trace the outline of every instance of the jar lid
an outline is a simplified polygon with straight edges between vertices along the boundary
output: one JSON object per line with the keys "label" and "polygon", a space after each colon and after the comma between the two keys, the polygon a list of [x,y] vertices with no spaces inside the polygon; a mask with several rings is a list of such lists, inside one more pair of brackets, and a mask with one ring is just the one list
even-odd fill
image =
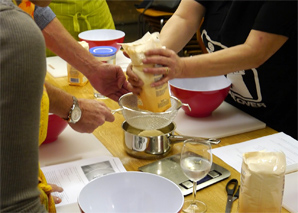
{"label": "jar lid", "polygon": [[110,46],[97,46],[92,48],[91,49],[90,47],[89,52],[92,54],[96,57],[103,57],[112,56],[116,54],[117,50],[117,48]]}

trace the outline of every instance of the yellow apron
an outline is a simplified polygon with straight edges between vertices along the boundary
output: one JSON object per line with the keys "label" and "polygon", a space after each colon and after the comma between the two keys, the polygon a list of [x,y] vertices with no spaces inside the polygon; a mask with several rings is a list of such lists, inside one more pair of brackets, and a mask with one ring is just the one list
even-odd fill
{"label": "yellow apron", "polygon": [[[39,175],[38,180],[39,182],[38,187],[41,193],[40,196],[41,202],[46,208],[49,213],[55,213],[56,211],[55,205],[52,195],[51,197],[52,186],[48,185],[45,177],[41,169],[39,167]],[[43,94],[41,102],[40,120],[39,131],[39,146],[43,143],[46,138],[47,134],[48,121],[49,107],[49,99],[46,90],[44,86]]]}
{"label": "yellow apron", "polygon": [[[82,32],[89,30],[96,29],[115,29],[115,25],[108,5],[106,0],[52,0],[49,6],[55,14],[57,18],[62,24],[67,31],[77,40],[79,40],[78,35]],[[47,56],[54,56],[55,54],[48,49],[46,51]]]}
{"label": "yellow apron", "polygon": [[[56,213],[56,210],[54,201],[52,195],[51,197],[52,186],[48,185],[45,177],[42,171],[39,166],[38,188],[40,192],[40,198],[41,202],[49,213]],[[49,99],[46,90],[45,86],[44,85],[43,95],[42,95],[40,116],[39,135],[39,146],[43,143],[46,138],[47,134],[48,121],[49,107]],[[27,13],[33,18],[34,18],[34,13],[35,5],[31,2],[28,0],[22,0],[22,2],[17,6]],[[14,0],[13,1],[16,6],[17,4],[15,0]]]}

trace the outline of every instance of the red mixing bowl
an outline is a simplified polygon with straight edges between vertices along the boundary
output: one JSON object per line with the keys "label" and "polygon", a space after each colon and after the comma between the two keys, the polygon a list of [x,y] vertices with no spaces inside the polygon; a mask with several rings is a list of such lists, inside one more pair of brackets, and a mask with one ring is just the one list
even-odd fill
{"label": "red mixing bowl", "polygon": [[47,132],[47,136],[44,142],[42,143],[44,144],[53,142],[57,140],[59,135],[61,134],[68,124],[67,121],[64,120],[58,116],[54,114],[50,113],[49,112],[48,128]]}
{"label": "red mixing bowl", "polygon": [[231,84],[231,82],[224,76],[211,76],[213,77],[195,78],[185,78],[173,79],[169,81],[170,88],[172,95],[179,99],[183,104],[189,104],[191,110],[186,106],[181,106],[187,115],[194,117],[205,117],[210,116],[215,109],[222,103],[228,94]]}
{"label": "red mixing bowl", "polygon": [[123,31],[110,29],[94,29],[96,30],[92,30],[81,32],[78,36],[81,42],[82,41],[86,41],[89,45],[89,49],[96,46],[112,46],[116,48],[117,48],[117,52],[120,48],[122,46],[117,44],[119,43],[123,43],[124,42],[125,34]]}

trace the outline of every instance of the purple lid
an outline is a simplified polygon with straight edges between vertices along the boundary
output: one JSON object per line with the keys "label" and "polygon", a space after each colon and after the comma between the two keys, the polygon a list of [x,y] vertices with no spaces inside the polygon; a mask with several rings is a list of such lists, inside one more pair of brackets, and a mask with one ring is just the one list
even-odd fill
{"label": "purple lid", "polygon": [[106,57],[115,55],[117,51],[117,48],[110,46],[97,46],[92,48],[91,49],[90,47],[89,52],[92,54],[96,57]]}

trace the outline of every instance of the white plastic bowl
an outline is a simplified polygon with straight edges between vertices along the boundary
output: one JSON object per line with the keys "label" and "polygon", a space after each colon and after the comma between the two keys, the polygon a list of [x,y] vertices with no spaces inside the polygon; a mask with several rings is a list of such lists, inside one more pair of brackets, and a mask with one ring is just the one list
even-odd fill
{"label": "white plastic bowl", "polygon": [[125,33],[123,31],[110,29],[97,29],[93,30],[90,30],[82,32],[78,35],[79,39],[82,41],[86,41],[89,45],[89,49],[96,46],[112,46],[116,48],[119,50],[121,46],[117,43],[123,43],[125,37]]}
{"label": "white plastic bowl", "polygon": [[163,177],[154,174],[142,172],[123,172],[119,173],[115,173],[106,175],[93,180],[86,185],[79,194],[78,201],[79,206],[82,212],[90,213],[107,212],[111,213],[114,212],[134,212],[139,213],[146,212],[165,212],[178,213],[182,208],[184,201],[183,194],[177,185],[171,181]]}

